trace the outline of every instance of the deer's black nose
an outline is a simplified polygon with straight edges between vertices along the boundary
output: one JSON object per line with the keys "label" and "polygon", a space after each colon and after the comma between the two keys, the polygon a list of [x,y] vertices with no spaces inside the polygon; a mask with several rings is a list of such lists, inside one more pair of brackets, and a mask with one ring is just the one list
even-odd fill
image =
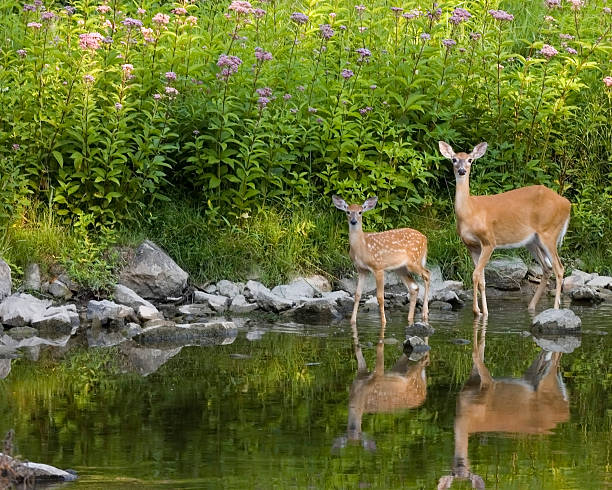
{"label": "deer's black nose", "polygon": [[356,225],[357,223],[357,219],[353,218],[350,220],[350,224],[352,225]]}
{"label": "deer's black nose", "polygon": [[464,176],[466,174],[466,170],[463,168],[459,168],[458,171],[457,171],[460,176]]}

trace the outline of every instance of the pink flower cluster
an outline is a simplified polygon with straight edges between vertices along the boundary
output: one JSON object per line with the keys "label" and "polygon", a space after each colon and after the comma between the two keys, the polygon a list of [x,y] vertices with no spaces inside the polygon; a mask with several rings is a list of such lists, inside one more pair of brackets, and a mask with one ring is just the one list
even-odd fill
{"label": "pink flower cluster", "polygon": [[253,14],[254,10],[250,2],[241,0],[234,0],[227,9],[234,12],[238,15],[246,15]]}
{"label": "pink flower cluster", "polygon": [[515,17],[511,14],[505,11],[501,10],[496,10],[492,9],[487,12],[496,20],[503,21],[513,21]]}
{"label": "pink flower cluster", "polygon": [[442,45],[447,48],[451,48],[457,44],[455,40],[451,39],[443,39],[442,41]]}
{"label": "pink flower cluster", "polygon": [[217,75],[218,79],[227,81],[232,74],[235,74],[242,63],[242,60],[238,57],[224,54],[220,54],[217,65],[223,69]]}
{"label": "pink flower cluster", "polygon": [[540,53],[548,59],[550,59],[556,55],[558,54],[558,52],[553,46],[546,44],[545,43],[540,51]]}
{"label": "pink flower cluster", "polygon": [[105,14],[110,12],[111,11],[111,7],[107,5],[104,4],[97,7],[96,10],[98,13]]}
{"label": "pink flower cluster", "polygon": [[584,5],[584,1],[582,0],[568,0],[571,5],[571,9],[574,10],[580,10]]}
{"label": "pink flower cluster", "polygon": [[181,7],[178,7],[173,9],[170,11],[176,15],[185,15],[187,14],[187,10],[185,8]]}
{"label": "pink flower cluster", "polygon": [[423,12],[418,9],[414,9],[407,12],[405,13],[401,16],[407,20],[412,20],[419,17],[423,15]]}
{"label": "pink flower cluster", "polygon": [[455,8],[450,18],[449,17],[449,22],[450,22],[456,25],[460,24],[460,23],[468,20],[471,18],[471,14],[465,9],[461,8]]}
{"label": "pink flower cluster", "polygon": [[163,25],[167,25],[169,23],[170,19],[169,15],[160,13],[158,13],[152,18],[152,22],[161,26]]}
{"label": "pink flower cluster", "polygon": [[81,49],[86,50],[95,50],[100,49],[101,45],[100,44],[103,40],[103,36],[97,32],[82,34],[79,35],[79,45]]}
{"label": "pink flower cluster", "polygon": [[561,6],[561,0],[546,0],[546,6],[550,9],[556,8],[560,8]]}
{"label": "pink flower cluster", "polygon": [[341,76],[346,80],[351,79],[349,78],[353,77],[354,73],[352,70],[347,69],[343,69],[341,73]]}
{"label": "pink flower cluster", "polygon": [[320,32],[321,35],[323,39],[328,40],[334,35],[334,31],[330,25],[328,24],[323,24],[319,26]]}
{"label": "pink flower cluster", "polygon": [[361,62],[366,61],[370,58],[371,54],[370,50],[366,48],[357,48],[356,53],[360,55],[359,56],[358,62]]}
{"label": "pink flower cluster", "polygon": [[264,50],[260,47],[256,47],[255,50],[255,57],[258,61],[262,62],[272,60],[273,58],[271,53]]}
{"label": "pink flower cluster", "polygon": [[290,19],[297,24],[300,25],[306,24],[308,22],[309,18],[308,16],[300,12],[295,12],[291,14]]}
{"label": "pink flower cluster", "polygon": [[603,81],[607,88],[608,87],[612,87],[612,76],[608,76],[604,78],[603,77]]}

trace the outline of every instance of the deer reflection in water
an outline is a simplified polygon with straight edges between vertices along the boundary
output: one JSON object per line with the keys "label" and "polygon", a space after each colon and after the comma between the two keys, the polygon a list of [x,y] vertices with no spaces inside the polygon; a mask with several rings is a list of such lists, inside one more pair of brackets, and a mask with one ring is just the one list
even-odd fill
{"label": "deer reflection in water", "polygon": [[346,436],[340,437],[335,440],[332,449],[336,450],[343,447],[348,443],[360,443],[366,450],[376,450],[375,441],[365,436],[361,429],[363,413],[390,413],[420,406],[425,401],[427,381],[425,368],[429,363],[429,348],[426,337],[425,343],[417,337],[410,338],[415,345],[405,344],[404,351],[391,369],[385,372],[384,359],[384,326],[381,330],[378,343],[376,347],[376,363],[373,371],[369,371],[359,343],[357,327],[353,322],[352,329],[355,356],[357,360],[357,374],[351,386],[349,397],[349,410]]}
{"label": "deer reflection in water", "polygon": [[561,353],[541,350],[535,359],[521,378],[493,378],[484,362],[486,322],[482,324],[482,335],[478,339],[478,322],[474,321],[473,362],[472,371],[457,398],[455,422],[454,426],[455,450],[452,474],[439,479],[438,490],[449,489],[455,479],[470,480],[473,488],[485,488],[484,480],[478,475],[471,473],[468,456],[468,446],[469,436],[474,433],[497,432],[532,434],[550,434],[556,425],[569,419],[569,403],[564,383],[559,372]]}

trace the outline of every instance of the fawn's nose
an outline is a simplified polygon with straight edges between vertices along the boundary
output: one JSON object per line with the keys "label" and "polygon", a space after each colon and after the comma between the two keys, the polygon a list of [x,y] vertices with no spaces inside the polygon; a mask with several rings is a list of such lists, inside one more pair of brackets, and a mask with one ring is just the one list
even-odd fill
{"label": "fawn's nose", "polygon": [[464,176],[466,174],[466,170],[463,168],[459,168],[457,172],[460,176]]}

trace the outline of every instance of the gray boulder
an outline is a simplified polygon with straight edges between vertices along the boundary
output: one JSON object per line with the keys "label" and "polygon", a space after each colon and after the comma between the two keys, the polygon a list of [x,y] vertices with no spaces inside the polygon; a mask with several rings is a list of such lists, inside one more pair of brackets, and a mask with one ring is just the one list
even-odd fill
{"label": "gray boulder", "polygon": [[286,299],[293,300],[297,300],[303,298],[313,298],[319,293],[305,278],[298,278],[287,285],[281,285],[277,286],[271,290],[271,293]]}
{"label": "gray boulder", "polygon": [[157,309],[152,303],[146,300],[139,295],[134,291],[128,287],[122,284],[117,284],[113,294],[113,298],[116,303],[130,307],[136,310],[140,306],[145,306],[151,308]]}
{"label": "gray boulder", "polygon": [[178,354],[181,350],[182,346],[170,348],[163,348],[145,347],[132,341],[121,343],[120,349],[120,353],[122,360],[123,370],[129,372],[134,372],[142,376],[147,376],[155,372],[169,360]]}
{"label": "gray boulder", "polygon": [[230,298],[230,300],[241,294],[241,290],[238,284],[227,280],[222,280],[217,283],[216,288],[217,292],[221,295]]}
{"label": "gray boulder", "polygon": [[212,294],[200,291],[194,291],[193,295],[194,297],[194,302],[199,303],[207,304],[213,311],[221,313],[227,310],[230,302],[229,298],[225,296]]}
{"label": "gray boulder", "polygon": [[599,303],[603,301],[605,297],[594,287],[584,285],[576,288],[570,291],[570,295],[572,302],[583,303]]}
{"label": "gray boulder", "polygon": [[11,295],[12,291],[12,284],[11,271],[9,266],[4,260],[0,259],[0,301],[7,297]]}
{"label": "gray boulder", "polygon": [[457,308],[463,306],[464,302],[465,301],[461,300],[455,291],[448,289],[440,289],[435,291],[431,294],[429,299],[430,303],[433,302],[444,302],[449,304],[453,307]]}
{"label": "gray boulder", "polygon": [[585,284],[588,286],[598,288],[605,288],[612,289],[612,277],[608,276],[596,276]]}
{"label": "gray boulder", "polygon": [[578,331],[581,327],[581,320],[571,309],[547,309],[536,316],[532,321],[532,330],[537,333],[548,334],[560,334]]}
{"label": "gray boulder", "polygon": [[[3,461],[5,466],[10,468],[10,474],[7,478],[8,482],[16,484],[24,480],[37,482],[39,483],[62,482],[73,481],[77,479],[76,474],[45,464],[19,461],[6,454],[0,453],[0,457]],[[11,489],[13,485],[9,484]]]}
{"label": "gray boulder", "polygon": [[127,341],[127,337],[125,336],[124,332],[116,330],[108,330],[104,328],[93,327],[86,329],[86,336],[88,347],[109,347],[117,345]]}
{"label": "gray boulder", "polygon": [[188,274],[179,267],[162,249],[147,239],[137,249],[134,256],[128,265],[121,273],[119,283],[128,287],[144,298],[165,298],[171,296],[179,296],[187,285]]}
{"label": "gray boulder", "polygon": [[232,300],[229,308],[230,312],[238,314],[244,314],[249,313],[258,309],[258,305],[255,303],[249,303],[246,299],[244,295],[238,293]]}
{"label": "gray boulder", "polygon": [[430,325],[426,323],[422,322],[416,322],[406,327],[406,334],[411,336],[428,337],[434,334],[435,332],[434,328]]}
{"label": "gray boulder", "polygon": [[207,304],[201,303],[195,303],[183,305],[178,308],[178,312],[183,315],[198,317],[208,316],[215,313],[213,309]]}
{"label": "gray boulder", "polygon": [[105,324],[114,321],[127,319],[133,321],[137,319],[133,308],[124,305],[120,305],[114,302],[107,300],[98,301],[92,300],[88,302],[86,316],[88,320],[100,322],[101,324]]}
{"label": "gray boulder", "polygon": [[4,379],[10,374],[11,368],[12,359],[2,358],[0,358],[0,379]]}
{"label": "gray boulder", "polygon": [[264,285],[257,281],[249,280],[246,285],[244,291],[245,298],[256,301],[260,308],[266,311],[279,312],[289,309],[293,306],[293,301],[288,299],[283,298],[273,293]]}
{"label": "gray boulder", "polygon": [[312,275],[307,277],[301,278],[305,281],[320,293],[331,292],[332,290],[331,285],[328,279],[321,275]]}
{"label": "gray boulder", "polygon": [[43,317],[47,309],[52,303],[48,300],[41,300],[27,293],[17,293],[4,299],[0,305],[0,319],[3,324],[15,327],[27,325]]}
{"label": "gray boulder", "polygon": [[527,275],[528,269],[525,263],[519,258],[503,258],[490,261],[485,268],[485,281],[486,285],[492,287],[503,290],[516,290],[520,289],[521,282]]}
{"label": "gray boulder", "polygon": [[80,325],[79,315],[74,304],[69,304],[53,307],[49,307],[41,318],[32,321],[31,325],[39,331],[41,335],[49,336],[64,335],[72,335]]}
{"label": "gray boulder", "polygon": [[62,299],[66,300],[72,297],[72,292],[68,286],[58,279],[55,279],[49,283],[45,288],[47,292],[56,298]]}
{"label": "gray boulder", "polygon": [[284,312],[283,315],[288,316],[300,323],[328,323],[334,320],[341,319],[343,316],[336,307],[335,300],[331,300],[324,298],[314,298],[305,302],[296,308]]}
{"label": "gray boulder", "polygon": [[7,335],[14,340],[18,342],[19,341],[35,337],[38,335],[38,329],[28,326],[21,326],[19,327],[15,327],[7,331]]}
{"label": "gray boulder", "polygon": [[26,290],[37,291],[41,291],[41,278],[39,265],[36,263],[29,263],[26,268],[24,274],[23,288]]}

